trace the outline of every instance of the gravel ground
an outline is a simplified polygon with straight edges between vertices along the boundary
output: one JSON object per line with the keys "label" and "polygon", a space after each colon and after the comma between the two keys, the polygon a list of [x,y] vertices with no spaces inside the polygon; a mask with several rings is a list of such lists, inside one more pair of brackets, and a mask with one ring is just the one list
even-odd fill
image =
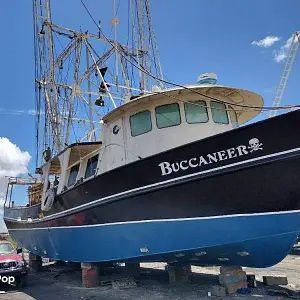
{"label": "gravel ground", "polygon": [[[215,297],[208,297],[207,294],[213,284],[218,284],[218,278],[219,268],[210,268],[192,267],[193,274],[190,277],[190,283],[182,286],[170,286],[168,283],[168,277],[164,269],[165,264],[159,263],[153,264],[142,264],[143,277],[137,283],[137,287],[128,289],[116,290],[109,286],[104,286],[90,289],[81,287],[81,271],[61,272],[63,269],[53,266],[40,273],[30,273],[27,287],[19,291],[12,288],[4,287],[0,287],[0,289],[6,290],[6,294],[0,294],[0,300],[54,300],[52,299],[76,300],[101,299],[106,300],[129,299],[154,300],[154,299],[169,300],[190,299],[188,300],[211,299]],[[300,255],[290,255],[283,261],[274,267],[265,269],[255,269],[245,268],[244,270],[249,274],[255,274],[258,281],[258,287],[251,290],[251,294],[247,295],[236,294],[224,297],[227,299],[233,298],[237,300],[243,299],[243,300],[259,298],[264,299],[283,299],[283,296],[268,296],[268,289],[261,283],[263,275],[286,275],[290,285],[280,288],[284,291],[292,291],[297,298],[300,299]]]}

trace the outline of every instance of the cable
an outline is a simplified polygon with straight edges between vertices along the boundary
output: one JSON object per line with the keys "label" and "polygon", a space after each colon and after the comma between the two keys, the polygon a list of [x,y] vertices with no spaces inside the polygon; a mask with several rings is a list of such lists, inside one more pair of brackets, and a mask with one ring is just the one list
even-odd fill
{"label": "cable", "polygon": [[[200,95],[209,99],[224,103],[229,105],[257,110],[261,111],[268,110],[279,110],[283,109],[300,108],[300,105],[288,106],[269,107],[267,106],[259,107],[261,106],[253,106],[241,104],[233,103],[223,100],[210,96],[204,94],[192,88],[188,87],[178,84],[159,78],[153,74],[151,73],[142,66],[140,68],[139,66],[134,64],[131,60],[126,57],[123,52],[119,51],[115,46],[106,36],[95,20],[86,6],[83,1],[84,0],[81,0],[81,2],[87,12],[92,20],[95,24],[103,36],[111,46],[115,48],[124,59],[134,66],[134,67],[156,80],[164,83],[170,85],[182,88],[183,89],[188,90],[192,92]],[[157,92],[156,94],[161,94],[161,92]]]}

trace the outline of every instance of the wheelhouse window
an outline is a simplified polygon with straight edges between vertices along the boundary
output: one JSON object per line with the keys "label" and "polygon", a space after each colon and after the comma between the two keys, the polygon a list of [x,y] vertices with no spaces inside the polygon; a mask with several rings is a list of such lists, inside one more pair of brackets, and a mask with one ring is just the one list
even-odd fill
{"label": "wheelhouse window", "polygon": [[137,136],[143,134],[152,130],[152,127],[151,114],[149,110],[146,110],[130,116],[130,120],[131,134],[133,136]]}
{"label": "wheelhouse window", "polygon": [[79,169],[79,164],[76,165],[72,167],[71,167],[68,181],[67,185],[70,186],[74,185],[75,184]]}
{"label": "wheelhouse window", "polygon": [[229,106],[228,109],[229,107],[229,112],[230,120],[233,126],[233,128],[237,128],[239,126],[238,123],[237,116],[235,110],[234,111],[233,107]]}
{"label": "wheelhouse window", "polygon": [[181,121],[179,105],[176,103],[172,103],[174,104],[169,104],[156,107],[155,109],[157,126],[159,129],[173,126],[180,125]]}
{"label": "wheelhouse window", "polygon": [[85,175],[85,178],[88,178],[95,175],[96,173],[97,166],[98,162],[98,159],[99,155],[98,154],[88,159]]}
{"label": "wheelhouse window", "polygon": [[220,124],[229,124],[229,121],[227,113],[225,104],[221,103],[222,102],[211,101],[211,105],[210,103],[212,113],[212,117],[214,122]]}
{"label": "wheelhouse window", "polygon": [[208,122],[208,114],[206,106],[206,102],[201,100],[202,101],[198,101],[194,102],[196,104],[189,103],[185,103],[184,105],[185,111],[185,115],[187,123],[191,124],[198,123],[204,123]]}

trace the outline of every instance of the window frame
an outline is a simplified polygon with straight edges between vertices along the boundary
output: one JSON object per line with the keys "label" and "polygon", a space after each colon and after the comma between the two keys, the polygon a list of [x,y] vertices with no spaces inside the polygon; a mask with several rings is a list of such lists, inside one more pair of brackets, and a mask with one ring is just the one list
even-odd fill
{"label": "window frame", "polygon": [[[80,168],[80,163],[73,165],[70,169],[67,182],[67,187],[71,187],[75,185],[76,184],[76,180],[78,176]],[[70,184],[69,183],[71,173],[73,168],[74,168],[77,167],[77,172],[76,177],[74,183]]]}
{"label": "window frame", "polygon": [[[152,131],[153,127],[152,122],[152,115],[150,110],[149,109],[145,109],[147,110],[140,111],[134,114],[129,116],[129,122],[131,134],[132,138],[133,137],[139,136],[149,132]],[[151,127],[150,130],[144,132],[136,135],[133,135],[132,130],[131,117],[135,116],[141,113],[145,113],[143,112],[149,112],[150,118],[150,123]]]}
{"label": "window frame", "polygon": [[[169,103],[161,105],[155,107],[155,112],[156,126],[158,129],[162,129],[172,127],[181,125],[182,122],[181,117],[181,112],[179,103],[175,102],[173,103]],[[175,105],[173,104],[177,105],[179,114],[179,121],[181,121],[177,124],[174,124],[169,126],[161,127],[158,126],[157,118],[157,114],[156,109],[160,107],[171,105]]]}
{"label": "window frame", "polygon": [[[228,113],[230,121],[230,122],[233,126],[233,128],[238,128],[239,126],[238,118],[236,112],[231,105],[228,105]],[[232,120],[232,113],[234,113],[235,119],[235,121]]]}
{"label": "window frame", "polygon": [[[220,101],[212,101],[214,100],[210,101],[210,108],[212,116],[212,121],[216,124],[228,125],[230,124],[229,119],[230,121],[229,116],[227,112],[227,108],[226,104]],[[224,111],[226,115],[227,119],[227,123],[221,122],[219,122],[215,121],[214,116],[213,110],[215,109],[216,110],[221,110],[223,109],[214,108],[212,107],[212,103],[218,103],[223,105],[224,107]]]}
{"label": "window frame", "polygon": [[[92,177],[93,176],[95,176],[97,169],[97,167],[99,159],[99,155],[97,152],[97,154],[92,156],[87,159],[87,161],[85,169],[84,179],[88,179]],[[90,164],[94,163],[95,162],[97,163],[95,171],[95,173],[87,177],[86,174],[87,176],[88,165],[89,167],[89,162],[91,162]],[[96,160],[92,160],[95,158],[97,157],[97,159]]]}
{"label": "window frame", "polygon": [[194,105],[190,103],[184,103],[184,107],[185,119],[188,124],[203,124],[208,123],[210,119],[209,116],[207,105],[206,101],[204,100],[196,100],[198,101],[193,101],[193,103],[202,102],[204,103],[204,107],[203,108],[205,109],[207,117],[207,120],[204,122],[188,122],[186,108],[187,105]]}

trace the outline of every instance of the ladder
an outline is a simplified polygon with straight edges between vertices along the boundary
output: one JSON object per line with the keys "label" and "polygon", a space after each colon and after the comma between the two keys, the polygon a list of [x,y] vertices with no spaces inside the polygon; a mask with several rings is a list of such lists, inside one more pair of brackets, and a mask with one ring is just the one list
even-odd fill
{"label": "ladder", "polygon": [[[290,47],[288,51],[284,68],[284,70],[280,79],[279,85],[278,85],[272,106],[275,108],[280,106],[285,88],[291,72],[299,47],[300,43],[300,32],[295,32],[292,37],[292,41]],[[269,117],[273,117],[277,115],[278,111],[278,109],[270,110]]]}

